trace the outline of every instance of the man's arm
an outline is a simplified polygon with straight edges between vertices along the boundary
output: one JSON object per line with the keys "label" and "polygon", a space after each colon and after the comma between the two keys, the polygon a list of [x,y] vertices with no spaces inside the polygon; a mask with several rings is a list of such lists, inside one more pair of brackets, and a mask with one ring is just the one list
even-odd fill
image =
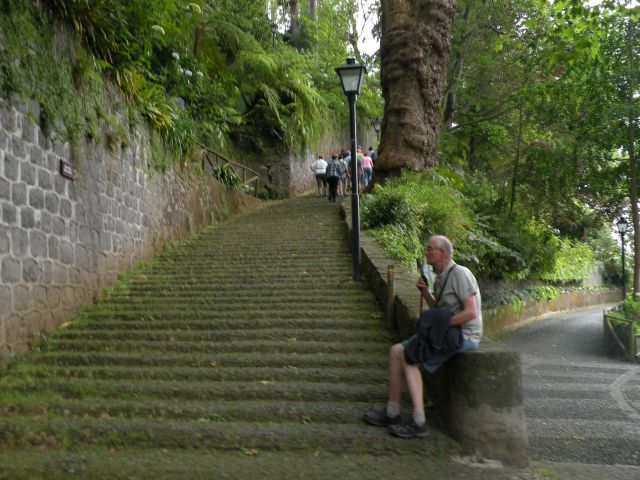
{"label": "man's arm", "polygon": [[463,303],[463,310],[452,316],[450,322],[450,326],[456,326],[461,325],[476,318],[477,316],[477,309],[476,302],[475,293],[472,293]]}
{"label": "man's arm", "polygon": [[436,302],[435,298],[429,289],[428,286],[420,276],[416,284],[417,288],[421,291],[421,295],[425,298],[429,307],[432,308],[434,307]]}

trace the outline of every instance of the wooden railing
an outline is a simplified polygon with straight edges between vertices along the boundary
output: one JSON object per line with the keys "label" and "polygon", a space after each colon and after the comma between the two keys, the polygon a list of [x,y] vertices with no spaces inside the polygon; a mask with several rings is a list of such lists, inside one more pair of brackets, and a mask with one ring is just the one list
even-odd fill
{"label": "wooden railing", "polygon": [[[621,351],[628,360],[633,361],[640,361],[640,358],[638,357],[640,344],[640,336],[635,334],[635,325],[640,323],[640,319],[629,319],[623,318],[623,315],[612,315],[611,313],[615,311],[619,311],[619,307],[613,307],[603,311],[604,335],[604,344],[608,354],[614,347]],[[621,339],[612,324],[612,321],[626,323],[625,327],[626,333],[626,338]]]}
{"label": "wooden railing", "polygon": [[204,152],[202,159],[202,167],[203,171],[212,171],[216,165],[228,165],[231,171],[241,179],[242,185],[251,189],[254,196],[257,196],[260,183],[260,173],[239,163],[230,160],[218,153],[205,146],[201,146]]}

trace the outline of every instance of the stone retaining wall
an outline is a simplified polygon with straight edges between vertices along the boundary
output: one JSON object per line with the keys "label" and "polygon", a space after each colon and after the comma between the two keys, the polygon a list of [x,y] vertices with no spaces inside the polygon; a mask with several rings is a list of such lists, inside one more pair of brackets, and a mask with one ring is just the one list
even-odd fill
{"label": "stone retaining wall", "polygon": [[[129,148],[112,150],[100,145],[86,144],[76,148],[47,138],[31,119],[39,117],[39,105],[10,102],[0,99],[0,359],[25,350],[31,337],[50,330],[73,315],[79,306],[92,300],[101,288],[112,283],[119,273],[131,268],[138,261],[149,257],[166,241],[177,241],[197,226],[228,217],[232,213],[259,205],[257,200],[229,190],[211,178],[202,176],[197,170],[182,172],[171,169],[164,173],[148,172],[143,137],[139,135],[131,141]],[[60,175],[61,159],[72,164],[77,171],[77,179],[71,180]]]}

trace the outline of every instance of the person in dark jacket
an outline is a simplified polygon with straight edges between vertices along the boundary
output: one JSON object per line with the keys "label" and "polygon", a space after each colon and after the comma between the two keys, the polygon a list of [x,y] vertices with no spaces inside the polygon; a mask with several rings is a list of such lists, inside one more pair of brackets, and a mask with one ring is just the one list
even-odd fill
{"label": "person in dark jacket", "polygon": [[[438,350],[436,355],[430,355],[426,358],[416,335],[391,347],[389,354],[389,389],[387,406],[381,410],[368,411],[364,416],[364,420],[371,425],[388,427],[391,434],[402,438],[423,437],[428,434],[425,421],[422,375],[419,368],[420,364],[428,372],[433,373],[447,360],[458,352],[477,349],[482,335],[481,297],[476,279],[468,269],[455,263],[452,259],[453,249],[451,242],[445,236],[435,236],[430,238],[425,249],[427,263],[432,266],[436,274],[433,293],[422,277],[418,279],[416,285],[430,308],[436,310],[431,313],[426,312],[421,318],[420,329],[427,328],[422,324],[426,317],[433,316],[438,323],[435,327],[438,333],[430,331],[437,338],[425,339],[432,342],[428,348],[433,350],[433,342],[441,341],[437,346],[441,349],[443,340],[448,334],[455,341],[456,334],[455,329],[460,331],[462,338],[458,337],[461,347],[453,348],[447,352]],[[401,424],[400,405],[402,391],[406,384],[413,408],[413,414],[409,422]],[[441,309],[446,310],[444,318]],[[443,321],[449,324],[443,327]],[[449,334],[449,327],[454,330]],[[433,322],[430,328],[434,328]]]}
{"label": "person in dark jacket", "polygon": [[329,194],[328,198],[330,202],[331,201],[335,202],[337,198],[338,188],[338,184],[340,180],[340,165],[338,162],[336,153],[332,153],[331,158],[328,163],[326,169],[325,173],[328,185],[329,185]]}

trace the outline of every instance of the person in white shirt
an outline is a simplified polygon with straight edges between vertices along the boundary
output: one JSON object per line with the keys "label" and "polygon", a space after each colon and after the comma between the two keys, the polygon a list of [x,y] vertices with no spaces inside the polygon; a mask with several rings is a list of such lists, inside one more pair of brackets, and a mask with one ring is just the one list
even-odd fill
{"label": "person in white shirt", "polygon": [[326,178],[326,169],[328,164],[324,159],[323,155],[319,155],[319,158],[312,163],[311,166],[312,171],[314,171],[317,184],[318,192],[318,196],[322,197],[326,196],[327,183]]}

